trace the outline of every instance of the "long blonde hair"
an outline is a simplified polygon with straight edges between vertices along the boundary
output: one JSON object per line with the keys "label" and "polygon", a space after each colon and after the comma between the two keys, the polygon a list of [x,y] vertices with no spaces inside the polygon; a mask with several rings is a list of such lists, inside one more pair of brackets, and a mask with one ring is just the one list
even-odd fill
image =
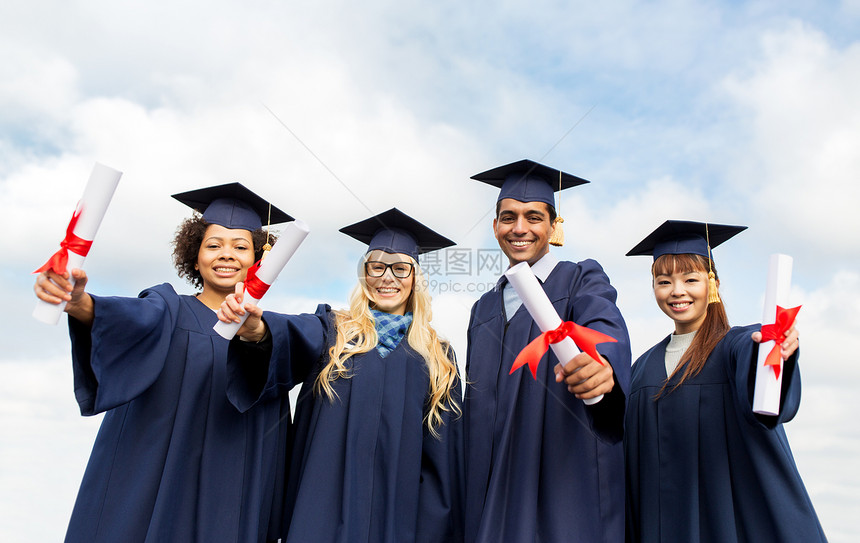
{"label": "long blonde hair", "polygon": [[[438,429],[443,422],[443,413],[450,412],[456,417],[462,413],[452,391],[457,381],[457,369],[452,348],[448,342],[442,342],[430,324],[432,319],[431,298],[420,267],[416,261],[410,257],[413,267],[414,279],[411,293],[407,302],[407,310],[414,315],[406,336],[408,343],[425,361],[430,381],[424,423],[434,437],[439,437]],[[349,378],[353,375],[346,361],[354,355],[367,352],[377,347],[378,339],[370,306],[372,298],[365,279],[363,263],[368,259],[369,253],[360,262],[359,282],[351,292],[348,311],[334,311],[336,339],[329,351],[329,359],[316,379],[314,390],[317,395],[325,394],[331,402],[338,396],[332,385],[337,378]]]}

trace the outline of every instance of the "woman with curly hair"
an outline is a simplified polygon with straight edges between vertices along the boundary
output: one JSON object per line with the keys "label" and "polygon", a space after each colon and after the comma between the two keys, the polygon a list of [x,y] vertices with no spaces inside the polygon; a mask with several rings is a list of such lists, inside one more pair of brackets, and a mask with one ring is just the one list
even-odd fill
{"label": "woman with curly hair", "polygon": [[[78,269],[62,275],[50,271],[39,274],[34,289],[39,299],[55,304],[65,300],[72,346],[75,392],[83,416],[105,413],[77,498],[66,537],[66,542],[264,542],[272,519],[270,539],[277,539],[282,513],[272,511],[283,495],[282,478],[277,478],[279,452],[283,455],[289,406],[274,401],[240,414],[225,397],[227,342],[213,331],[218,307],[261,255],[267,239],[260,219],[269,217],[269,203],[236,182],[173,196],[201,213],[182,222],[173,240],[173,258],[179,275],[200,290],[195,296],[179,295],[166,283],[144,290],[137,298],[93,296],[86,291],[87,275]],[[273,206],[270,214],[275,224],[293,219]]]}
{"label": "woman with curly hair", "polygon": [[455,542],[461,539],[459,456],[460,452],[460,385],[452,348],[431,327],[430,297],[417,260],[418,254],[454,244],[395,208],[340,230],[369,245],[358,266],[359,281],[350,297],[350,308],[338,312],[322,304],[314,315],[286,315],[264,312],[250,303],[243,309],[240,288],[222,304],[219,319],[234,322],[247,311],[249,317],[230,346],[228,396],[241,411],[272,396],[284,396],[293,385],[303,383],[296,407],[295,431],[287,490],[288,543],[313,541],[317,543]]}
{"label": "woman with curly hair", "polygon": [[674,333],[640,356],[633,366],[631,390],[626,413],[624,438],[627,480],[627,537],[630,542],[801,542],[806,543],[827,541],[796,466],[783,427],[797,412],[800,400],[797,329],[790,327],[781,343],[783,366],[781,401],[777,416],[754,414],[752,404],[760,326],[731,327],[719,294],[719,283],[710,250],[746,228],[687,221],[667,221],[636,246],[627,255],[652,255],[653,290],[658,307],[674,322]]}

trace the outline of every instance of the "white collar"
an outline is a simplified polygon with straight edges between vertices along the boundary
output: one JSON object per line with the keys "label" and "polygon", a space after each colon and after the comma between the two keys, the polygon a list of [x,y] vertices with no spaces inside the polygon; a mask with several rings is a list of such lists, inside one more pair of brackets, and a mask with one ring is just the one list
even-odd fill
{"label": "white collar", "polygon": [[[537,262],[531,266],[532,273],[543,283],[545,282],[559,261],[553,254],[547,253]],[[510,282],[506,280],[503,292],[503,302],[507,319],[510,320],[522,304],[521,300]]]}
{"label": "white collar", "polygon": [[550,252],[546,252],[548,253],[530,267],[534,275],[539,278],[543,284],[559,262],[559,260]]}

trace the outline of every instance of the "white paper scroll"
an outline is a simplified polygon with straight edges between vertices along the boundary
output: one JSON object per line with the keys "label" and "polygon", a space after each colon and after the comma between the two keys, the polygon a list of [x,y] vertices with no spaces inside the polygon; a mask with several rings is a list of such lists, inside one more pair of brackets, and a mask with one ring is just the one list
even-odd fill
{"label": "white paper scroll", "polygon": [[[122,173],[99,163],[95,163],[82,197],[76,208],[75,213],[81,212],[73,231],[74,235],[84,240],[92,241],[96,234],[109,205],[119,181]],[[59,304],[54,304],[38,300],[33,313],[34,318],[47,324],[57,324],[66,304],[65,300]],[[82,268],[85,260],[85,255],[80,255],[69,249],[69,256],[67,269]],[[74,285],[74,279],[70,276],[69,281]]]}
{"label": "white paper scroll", "polygon": [[[308,225],[299,219],[288,223],[266,258],[261,263],[256,278],[271,286],[282,270],[309,233]],[[213,328],[218,334],[227,339],[232,339],[249,315],[245,313],[238,323],[226,323],[219,320]],[[256,304],[260,300],[250,295],[246,290],[243,299],[243,303],[250,301]]]}
{"label": "white paper scroll", "polygon": [[[527,262],[522,262],[506,270],[505,274],[542,333],[553,330],[561,325],[562,321]],[[560,362],[567,363],[580,352],[571,338],[567,337],[560,342],[549,345]],[[586,405],[592,405],[597,403],[604,397],[601,395],[594,398],[583,400]]]}
{"label": "white paper scroll", "polygon": [[[767,341],[759,346],[753,402],[753,409],[755,413],[774,416],[779,414],[783,373],[782,370],[776,377],[773,368],[765,365],[765,361],[775,342]],[[793,259],[789,255],[773,254],[770,258],[762,321],[763,325],[775,323],[776,313],[776,306],[788,307]]]}

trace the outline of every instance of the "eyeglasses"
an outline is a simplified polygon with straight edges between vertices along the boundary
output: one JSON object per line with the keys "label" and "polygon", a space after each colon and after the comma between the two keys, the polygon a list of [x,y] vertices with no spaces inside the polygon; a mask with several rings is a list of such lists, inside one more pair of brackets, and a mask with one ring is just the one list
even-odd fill
{"label": "eyeglasses", "polygon": [[365,272],[367,276],[375,278],[381,277],[385,274],[386,270],[390,268],[394,277],[402,279],[410,276],[413,269],[413,264],[406,262],[387,263],[379,261],[369,261],[365,263]]}

